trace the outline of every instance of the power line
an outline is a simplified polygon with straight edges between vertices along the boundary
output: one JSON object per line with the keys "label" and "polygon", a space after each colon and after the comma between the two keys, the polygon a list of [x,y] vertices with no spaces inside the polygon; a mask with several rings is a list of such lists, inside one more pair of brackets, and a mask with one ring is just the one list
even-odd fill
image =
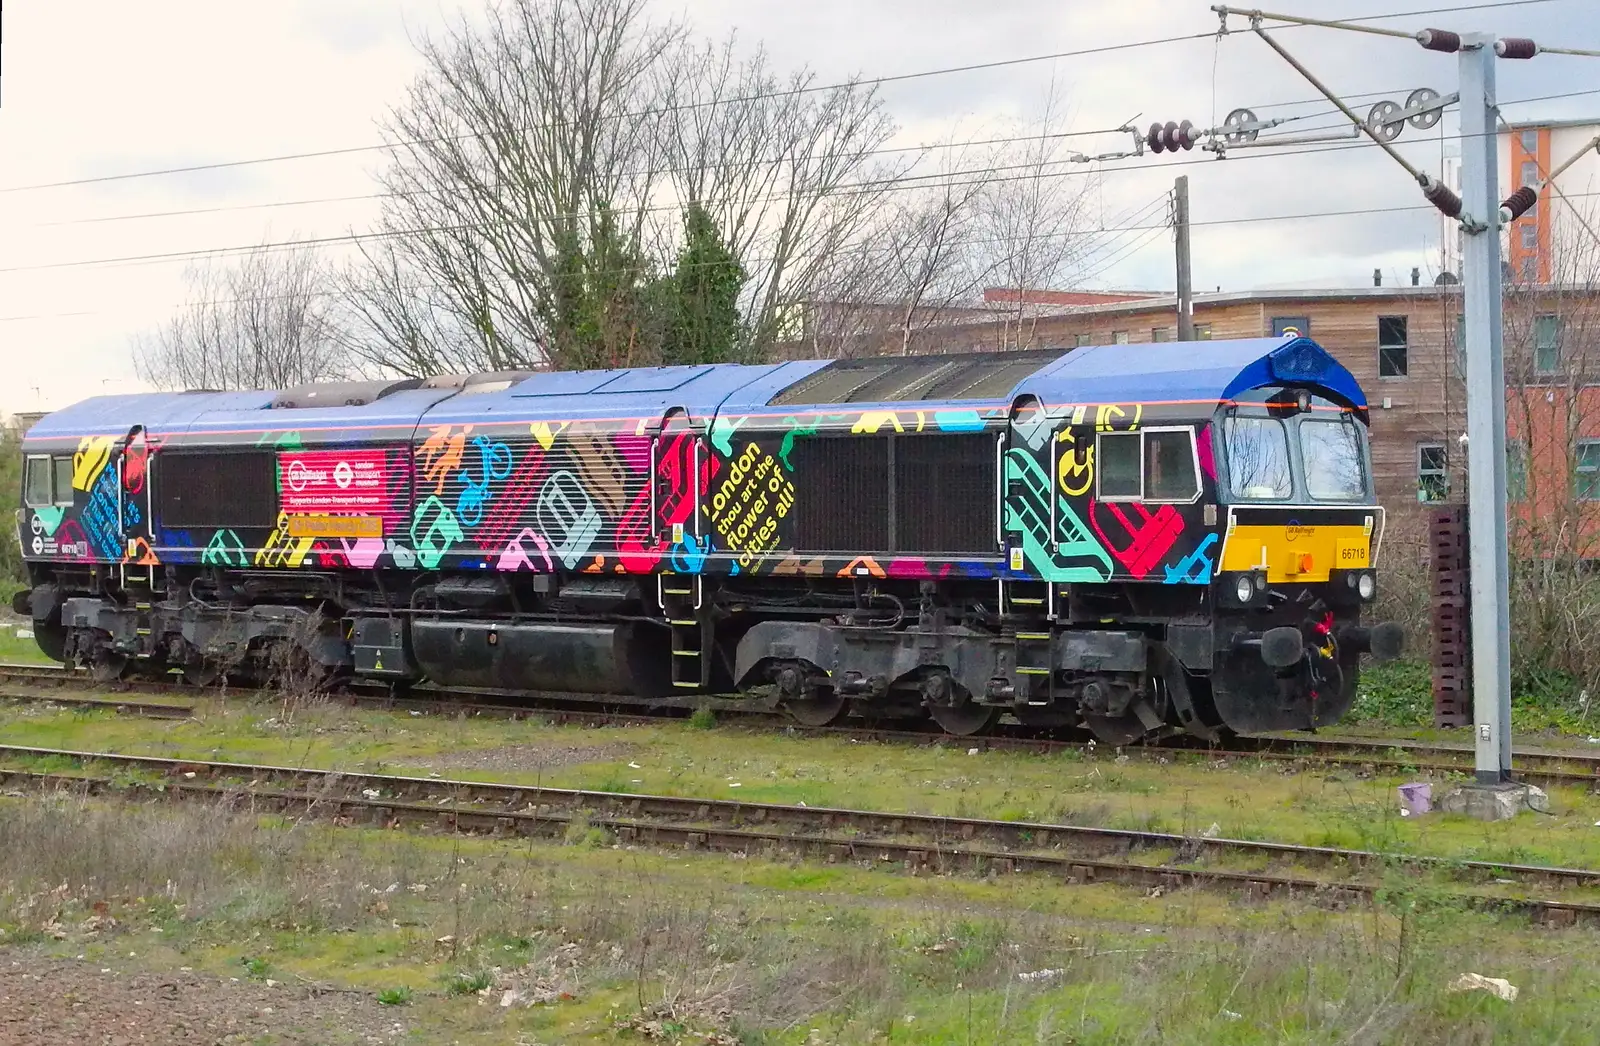
{"label": "power line", "polygon": [[[261,244],[209,248],[100,259],[87,259],[0,268],[0,274],[82,267],[114,266],[188,260],[303,247],[321,247],[468,228],[464,226],[430,226],[420,229],[346,234]],[[869,191],[886,192],[999,184],[1043,178],[1057,178],[1091,173],[1086,170],[1038,170],[1043,167],[1079,162],[1064,159],[1043,162],[848,183],[823,196],[830,198],[860,196]],[[1230,162],[1251,159],[1274,159],[1362,149],[1365,143],[1354,141],[1285,153],[1252,152],[1229,158]],[[1216,162],[1214,157],[1194,157],[1162,161],[1161,168]],[[1158,169],[1139,164],[1101,168],[1096,173],[1109,174]],[[667,204],[641,208],[644,213],[682,212],[685,204]],[[986,177],[994,171],[1031,169],[1033,173],[1001,177]],[[593,210],[545,217],[549,219],[573,219],[593,215]],[[970,174],[987,176],[969,181],[930,181]],[[767,202],[783,199],[776,196]]]}
{"label": "power line", "polygon": [[[1210,227],[1387,214],[1429,212],[1435,210],[1431,206],[1423,204],[1376,208],[1370,207],[1211,219],[1191,222],[1192,227]],[[1040,239],[1051,240],[1073,237],[1116,236],[1155,232],[1170,229],[1170,224],[1162,223],[1105,226],[1089,230],[1073,230],[1059,234],[1045,235]],[[0,322],[14,322],[26,320],[107,314],[103,312],[77,312],[0,317]],[[1166,194],[1162,194],[1149,204],[1123,212],[1134,216],[1123,220],[1144,222],[1152,210],[1166,199]],[[277,300],[269,297],[198,302],[194,305],[216,305],[259,300]],[[848,245],[836,253],[846,255],[865,253],[863,243]],[[1600,196],[1600,190],[1565,194],[1568,199]],[[991,238],[969,241],[969,245],[1008,242],[1010,238]],[[1085,257],[1090,259],[1107,248],[1103,246],[1091,250]],[[435,285],[419,285],[407,289],[443,289]],[[288,245],[298,246],[314,241],[299,241]],[[755,258],[750,261],[770,261],[770,258]],[[327,295],[335,292],[319,291],[314,294]]]}
{"label": "power line", "polygon": [[[611,119],[644,118],[717,105],[729,105],[819,92],[877,86],[920,78],[986,70],[1200,39],[1209,39],[1216,34],[1206,32],[1140,40],[1022,58],[970,64],[821,85],[811,85],[787,90],[714,101],[691,102],[619,114]],[[477,137],[474,132],[440,139],[421,139],[218,162],[0,188],[0,194],[21,192],[195,172],[364,152],[389,150],[405,146]]]}
{"label": "power line", "polygon": [[[867,193],[967,187],[1088,174],[1087,170],[1044,170],[1040,168],[1081,163],[1071,158],[1032,163],[870,180],[846,184],[823,196],[827,198],[846,198]],[[349,234],[272,243],[210,248],[101,259],[87,259],[0,268],[0,274],[82,267],[110,267],[178,261],[305,247],[314,248],[469,228],[464,225]],[[1293,152],[1250,152],[1226,158],[1231,162],[1249,159],[1276,159],[1366,149],[1365,141],[1353,140],[1310,148],[1283,146]],[[1159,169],[1141,164],[1128,164],[1100,168],[1095,173],[1112,174]],[[1217,161],[1213,156],[1163,160],[1160,169]],[[640,209],[647,214],[683,211],[685,204],[664,204]],[[1471,136],[1458,133],[1412,144],[1432,146],[1437,141],[1462,141]],[[546,216],[550,219],[579,218],[592,215],[593,211]],[[1003,177],[991,177],[995,171],[1031,170],[1032,173]],[[963,175],[983,176],[970,181],[953,180]],[[781,201],[782,197],[772,197],[765,202]]]}
{"label": "power line", "polygon": [[[928,77],[988,70],[1194,40],[1215,38],[1218,34],[1206,32],[1147,39],[1013,59],[1007,59],[796,88],[717,101],[691,102],[620,114],[615,119],[652,117],[679,111],[836,90],[870,87]],[[0,188],[0,194],[5,194],[162,176],[386,150],[437,141],[457,140],[476,136],[470,133],[443,139],[421,139],[320,150],[191,165]],[[1375,21],[1437,13],[1462,12],[1554,2],[1550,0],[1501,0],[1495,2],[1346,18],[1347,22]]]}

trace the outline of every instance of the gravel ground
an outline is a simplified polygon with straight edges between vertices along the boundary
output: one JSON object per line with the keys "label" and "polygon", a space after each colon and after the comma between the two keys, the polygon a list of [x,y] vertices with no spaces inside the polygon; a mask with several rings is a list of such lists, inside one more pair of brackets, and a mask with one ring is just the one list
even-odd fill
{"label": "gravel ground", "polygon": [[100,962],[38,957],[17,949],[0,950],[0,1046],[135,1046],[177,1044],[200,1046],[362,1046],[397,1043],[407,1036],[403,1009],[383,1007],[368,993],[315,993],[306,987],[281,984],[274,986],[180,971],[165,973],[105,968]]}
{"label": "gravel ground", "polygon": [[588,745],[546,744],[517,744],[457,752],[416,760],[418,765],[434,770],[521,771],[534,772],[593,762],[619,760],[635,754],[637,745],[622,743]]}

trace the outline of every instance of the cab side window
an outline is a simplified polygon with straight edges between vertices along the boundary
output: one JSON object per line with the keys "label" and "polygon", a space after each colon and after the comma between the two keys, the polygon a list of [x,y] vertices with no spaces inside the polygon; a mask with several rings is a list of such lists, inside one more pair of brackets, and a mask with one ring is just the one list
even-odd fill
{"label": "cab side window", "polygon": [[1098,472],[1099,498],[1107,500],[1138,500],[1144,495],[1141,471],[1142,433],[1102,433],[1098,439]]}
{"label": "cab side window", "polygon": [[1199,479],[1197,474],[1192,430],[1170,430],[1145,433],[1145,499],[1151,501],[1186,502],[1193,500],[1199,494]]}
{"label": "cab side window", "polygon": [[1200,486],[1192,429],[1163,429],[1121,433],[1100,433],[1097,443],[1096,468],[1098,480],[1098,495],[1101,500],[1140,500],[1150,502],[1189,503],[1199,496]]}
{"label": "cab side window", "polygon": [[73,489],[74,467],[73,458],[66,456],[58,456],[53,459],[54,465],[54,487],[53,496],[56,505],[70,506],[73,502]]}
{"label": "cab side window", "polygon": [[26,458],[24,482],[24,500],[27,507],[40,508],[55,506],[70,506],[73,502],[73,459],[69,456],[50,457],[40,454]]}
{"label": "cab side window", "polygon": [[44,456],[29,456],[26,461],[24,499],[27,506],[35,508],[52,506],[54,502],[52,490],[52,459]]}

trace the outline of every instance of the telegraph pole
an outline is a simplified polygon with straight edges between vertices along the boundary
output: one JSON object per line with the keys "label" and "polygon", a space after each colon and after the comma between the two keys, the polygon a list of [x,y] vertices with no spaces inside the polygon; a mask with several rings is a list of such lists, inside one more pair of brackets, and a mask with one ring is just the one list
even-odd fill
{"label": "telegraph pole", "polygon": [[1175,178],[1173,211],[1175,232],[1178,341],[1194,341],[1193,308],[1191,274],[1191,252],[1188,179],[1185,174]]}
{"label": "telegraph pole", "polygon": [[1463,287],[1466,333],[1468,498],[1475,759],[1475,777],[1480,784],[1496,784],[1511,780],[1511,705],[1509,629],[1502,626],[1509,618],[1505,440],[1505,386],[1503,368],[1498,128],[1496,120],[1495,37],[1480,34],[1462,35],[1459,54],[1462,151]]}

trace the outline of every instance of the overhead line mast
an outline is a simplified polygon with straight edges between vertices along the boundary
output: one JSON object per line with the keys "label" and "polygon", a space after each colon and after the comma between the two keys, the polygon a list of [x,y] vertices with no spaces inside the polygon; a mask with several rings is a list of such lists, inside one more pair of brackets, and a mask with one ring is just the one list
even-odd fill
{"label": "overhead line mast", "polygon": [[[1502,202],[1498,197],[1498,110],[1495,85],[1496,58],[1528,60],[1543,52],[1600,56],[1600,52],[1540,46],[1532,40],[1432,29],[1410,32],[1216,5],[1223,33],[1230,32],[1229,16],[1248,18],[1249,28],[1288,63],[1411,176],[1426,199],[1465,231],[1462,283],[1465,309],[1472,648],[1476,778],[1480,786],[1499,789],[1512,782],[1505,432],[1505,392],[1502,335],[1503,280],[1499,231],[1536,203],[1541,186],[1523,186]],[[1268,32],[1263,20],[1346,30],[1412,40],[1429,51],[1459,54],[1462,155],[1462,195],[1412,165],[1389,144],[1386,121],[1360,118]],[[1546,185],[1576,160],[1576,156],[1552,169]],[[1600,145],[1599,139],[1588,143],[1579,154]]]}

